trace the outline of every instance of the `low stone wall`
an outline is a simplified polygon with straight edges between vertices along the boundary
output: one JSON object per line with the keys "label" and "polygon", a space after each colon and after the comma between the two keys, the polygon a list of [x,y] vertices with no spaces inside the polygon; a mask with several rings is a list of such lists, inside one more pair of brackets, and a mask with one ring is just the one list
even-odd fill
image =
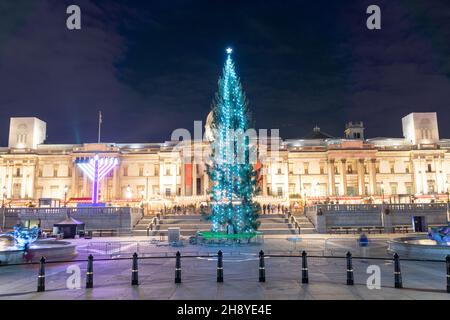
{"label": "low stone wall", "polygon": [[325,233],[329,228],[336,227],[385,227],[387,232],[391,232],[393,227],[398,226],[412,226],[412,220],[414,216],[422,216],[425,220],[425,227],[432,225],[440,225],[447,224],[447,204],[424,204],[366,205],[316,205],[305,208],[305,213],[312,222],[319,233]]}
{"label": "low stone wall", "polygon": [[6,208],[4,212],[6,219],[5,228],[12,228],[18,221],[35,220],[40,220],[42,229],[52,229],[54,224],[58,223],[65,219],[68,214],[75,219],[84,222],[86,230],[91,230],[112,229],[129,233],[132,229],[143,216],[143,212],[141,208],[121,207],[105,207],[103,208],[89,207],[87,208],[13,208],[15,209]]}

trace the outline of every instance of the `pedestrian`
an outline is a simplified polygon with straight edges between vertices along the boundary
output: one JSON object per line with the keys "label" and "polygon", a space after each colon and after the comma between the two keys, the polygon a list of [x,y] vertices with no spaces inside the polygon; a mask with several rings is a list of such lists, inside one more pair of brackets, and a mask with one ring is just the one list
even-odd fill
{"label": "pedestrian", "polygon": [[33,258],[33,255],[31,251],[30,250],[28,242],[24,247],[23,258],[27,263],[32,262]]}
{"label": "pedestrian", "polygon": [[[358,241],[361,252],[361,256],[364,258],[366,257],[367,253],[367,248],[369,245],[369,241],[367,235],[363,232],[361,232]],[[361,231],[360,229],[359,231]]]}

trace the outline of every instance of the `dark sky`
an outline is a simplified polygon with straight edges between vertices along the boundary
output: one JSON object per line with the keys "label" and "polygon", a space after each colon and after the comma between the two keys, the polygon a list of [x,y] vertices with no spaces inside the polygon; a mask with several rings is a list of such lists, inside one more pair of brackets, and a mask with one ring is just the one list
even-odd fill
{"label": "dark sky", "polygon": [[[363,120],[366,126],[366,137],[385,136],[401,137],[401,117],[411,112],[437,111],[441,137],[450,138],[450,127],[446,124],[450,118],[450,2],[446,0],[393,0],[235,1],[225,0],[165,1],[11,0],[0,0],[0,145],[7,145],[9,118],[13,116],[36,116],[47,122],[48,143],[69,143],[92,142],[96,140],[97,113],[100,108],[104,115],[103,141],[112,142],[162,142],[168,139],[175,128],[193,129],[193,120],[204,120],[209,110],[225,57],[225,47],[230,46],[258,128],[280,128],[282,138],[299,138],[309,133],[315,124],[330,134],[341,136],[347,120]],[[71,4],[80,5],[82,12],[82,31],[69,31],[66,27],[66,7]],[[366,28],[366,7],[371,4],[380,5],[382,12],[382,30],[372,32]]]}

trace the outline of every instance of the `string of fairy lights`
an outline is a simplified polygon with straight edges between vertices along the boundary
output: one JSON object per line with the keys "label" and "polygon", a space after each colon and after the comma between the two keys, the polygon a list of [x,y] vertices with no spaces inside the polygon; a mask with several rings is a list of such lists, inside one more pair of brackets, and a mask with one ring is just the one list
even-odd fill
{"label": "string of fairy lights", "polygon": [[244,93],[231,56],[232,49],[228,47],[226,60],[223,70],[223,74],[219,81],[219,89],[213,105],[213,125],[215,129],[213,148],[213,162],[208,172],[212,181],[212,231],[216,232],[227,231],[235,233],[243,233],[254,232],[258,226],[257,219],[258,215],[256,206],[252,199],[256,189],[256,173],[252,165],[249,161],[249,146],[248,139],[243,134],[248,129],[247,106],[246,98]]}

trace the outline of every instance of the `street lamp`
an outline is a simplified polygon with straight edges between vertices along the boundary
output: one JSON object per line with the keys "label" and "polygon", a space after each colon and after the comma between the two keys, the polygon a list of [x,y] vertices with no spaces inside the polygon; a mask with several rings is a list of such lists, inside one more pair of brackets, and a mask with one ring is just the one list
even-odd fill
{"label": "street lamp", "polygon": [[384,184],[382,181],[381,186],[382,198],[382,202],[384,205]]}
{"label": "street lamp", "polygon": [[319,202],[319,201],[320,189],[319,191],[320,183],[318,182],[316,182],[316,192],[317,202]]}
{"label": "street lamp", "polygon": [[7,190],[5,186],[3,186],[2,189],[2,213],[3,217],[2,226],[2,230],[6,229],[5,228],[6,217],[5,216],[5,206],[6,192]]}
{"label": "street lamp", "polygon": [[65,185],[64,188],[64,207],[67,207],[67,194],[69,189],[67,185]]}
{"label": "street lamp", "polygon": [[449,205],[450,199],[449,186],[449,182],[447,181],[446,180],[445,184],[447,196],[447,222],[450,222],[450,218]]}
{"label": "street lamp", "polygon": [[5,206],[6,195],[7,190],[5,186],[3,186],[2,189],[2,208],[6,207]]}
{"label": "street lamp", "polygon": [[129,184],[126,189],[126,197],[128,200],[131,199],[132,195],[131,187]]}

